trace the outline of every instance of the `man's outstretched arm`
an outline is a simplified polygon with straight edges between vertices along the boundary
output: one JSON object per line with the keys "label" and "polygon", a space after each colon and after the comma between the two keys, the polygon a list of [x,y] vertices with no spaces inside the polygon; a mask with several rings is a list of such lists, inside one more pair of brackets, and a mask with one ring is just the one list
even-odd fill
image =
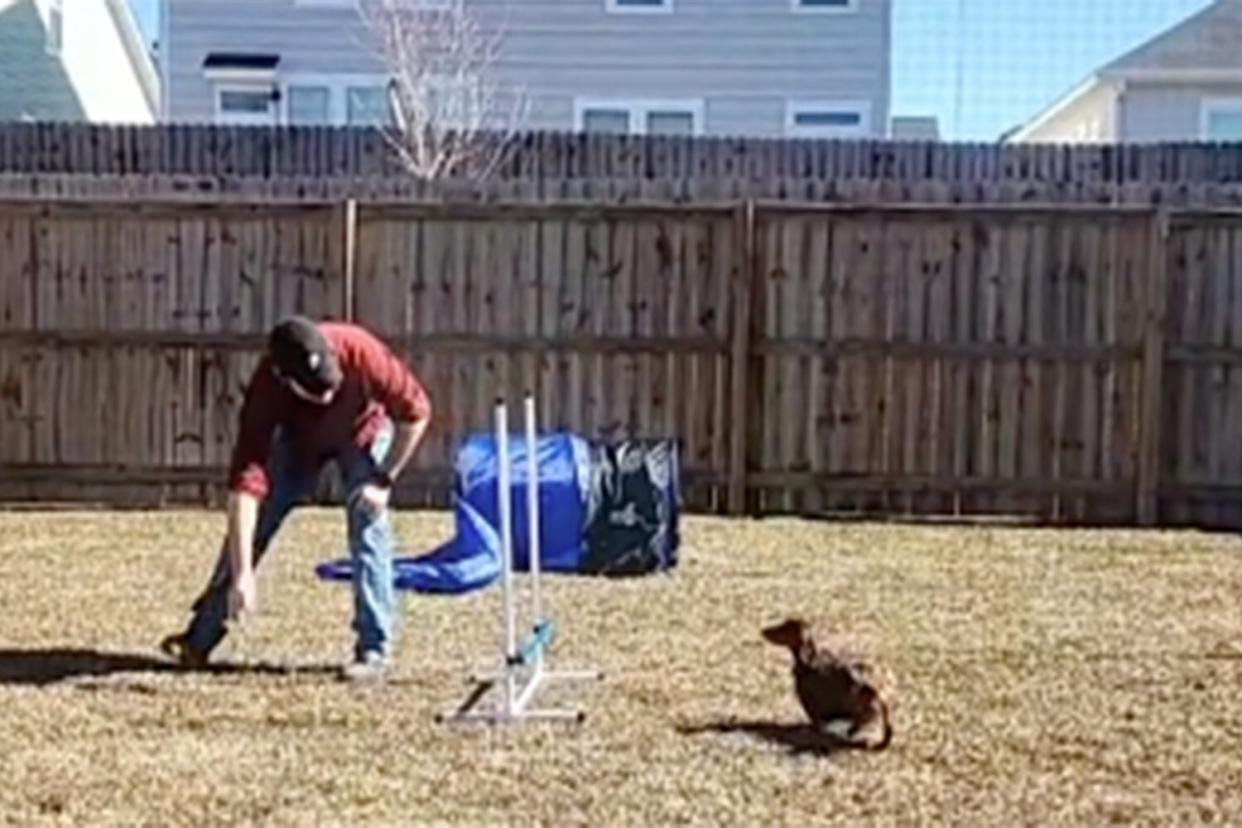
{"label": "man's outstretched arm", "polygon": [[232,457],[230,472],[227,517],[228,556],[231,578],[229,597],[229,617],[234,618],[254,611],[256,600],[254,569],[254,543],[259,506],[271,486],[266,468],[276,419],[274,414],[272,378],[262,362],[253,376],[246,393],[239,419],[239,433]]}

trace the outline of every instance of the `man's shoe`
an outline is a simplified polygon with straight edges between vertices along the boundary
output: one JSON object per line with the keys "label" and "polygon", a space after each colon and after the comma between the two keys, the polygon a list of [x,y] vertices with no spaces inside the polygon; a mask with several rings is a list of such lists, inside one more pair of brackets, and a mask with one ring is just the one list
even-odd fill
{"label": "man's shoe", "polygon": [[387,656],[375,651],[369,651],[343,669],[343,679],[354,684],[369,684],[382,683],[386,678],[391,666],[391,661]]}
{"label": "man's shoe", "polygon": [[197,650],[190,645],[186,634],[182,633],[169,636],[162,640],[159,646],[161,651],[173,659],[180,668],[196,670],[205,668],[208,660],[207,655]]}

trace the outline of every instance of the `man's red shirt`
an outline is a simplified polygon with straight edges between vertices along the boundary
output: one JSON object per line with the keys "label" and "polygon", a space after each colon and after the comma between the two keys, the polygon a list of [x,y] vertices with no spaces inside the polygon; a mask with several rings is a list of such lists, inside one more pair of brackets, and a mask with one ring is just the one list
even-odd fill
{"label": "man's red shirt", "polygon": [[313,471],[345,448],[367,448],[384,424],[385,416],[396,421],[418,421],[431,417],[431,404],[425,389],[411,371],[382,341],[360,326],[342,322],[323,322],[318,324],[339,361],[344,380],[329,405],[318,405],[301,399],[275,377],[268,357],[262,358],[248,385],[240,416],[240,430],[232,455],[228,483],[232,491],[249,493],[261,499],[269,493],[270,481],[267,467],[273,435],[278,426],[284,428],[292,439],[293,455],[306,472]]}

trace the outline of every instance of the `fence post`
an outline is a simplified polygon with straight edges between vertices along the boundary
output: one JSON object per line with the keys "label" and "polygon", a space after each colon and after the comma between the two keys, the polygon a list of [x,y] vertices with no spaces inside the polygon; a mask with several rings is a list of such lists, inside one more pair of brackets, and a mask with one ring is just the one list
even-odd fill
{"label": "fence post", "polygon": [[745,513],[747,486],[747,451],[750,429],[747,414],[750,407],[748,380],[750,375],[751,339],[751,310],[755,268],[755,202],[749,198],[734,212],[734,238],[735,262],[732,272],[734,281],[732,293],[733,303],[731,354],[731,390],[729,428],[730,439],[729,454],[727,512],[736,516]]}
{"label": "fence post", "polygon": [[1156,210],[1149,229],[1147,282],[1143,336],[1142,376],[1136,506],[1138,523],[1143,526],[1153,526],[1159,518],[1159,483],[1161,459],[1161,439],[1163,427],[1162,404],[1165,361],[1166,311],[1168,287],[1168,243],[1170,232],[1169,214],[1165,207]]}
{"label": "fence post", "polygon": [[353,321],[356,315],[355,298],[355,287],[357,252],[357,200],[349,197],[344,206],[344,225],[343,229],[344,239],[344,278],[342,302],[342,318],[348,321]]}

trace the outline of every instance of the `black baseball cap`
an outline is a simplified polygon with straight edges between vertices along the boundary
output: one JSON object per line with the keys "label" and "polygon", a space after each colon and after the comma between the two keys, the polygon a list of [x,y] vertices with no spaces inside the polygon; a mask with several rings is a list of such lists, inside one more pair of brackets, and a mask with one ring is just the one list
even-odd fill
{"label": "black baseball cap", "polygon": [[269,337],[268,349],[273,368],[280,378],[291,380],[312,394],[321,394],[338,386],[343,378],[339,363],[323,333],[313,321],[303,316],[292,316],[281,321],[272,330]]}

